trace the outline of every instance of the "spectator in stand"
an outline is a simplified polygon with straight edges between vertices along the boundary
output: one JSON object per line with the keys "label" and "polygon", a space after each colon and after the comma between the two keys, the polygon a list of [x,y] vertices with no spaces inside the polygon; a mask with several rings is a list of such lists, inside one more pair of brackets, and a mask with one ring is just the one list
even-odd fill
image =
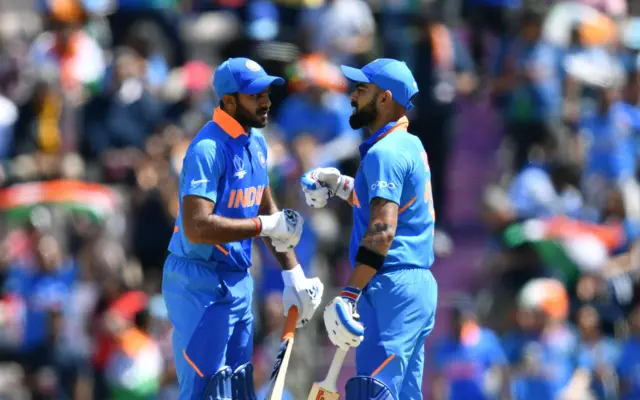
{"label": "spectator in stand", "polygon": [[473,63],[464,45],[455,32],[444,24],[432,13],[423,13],[417,19],[418,39],[414,45],[416,72],[415,78],[420,91],[412,102],[416,108],[412,112],[411,122],[412,130],[420,139],[428,155],[436,216],[436,225],[435,250],[437,255],[446,255],[452,251],[452,243],[447,233],[448,229],[448,181],[449,163],[455,141],[454,122],[456,115],[456,99],[460,96],[469,96],[476,88],[476,78]]}
{"label": "spectator in stand", "polygon": [[110,389],[110,400],[152,400],[156,398],[159,392],[164,366],[164,362],[160,348],[156,340],[150,334],[152,317],[146,307],[136,313],[132,325],[117,327],[113,333],[116,340],[116,347],[109,356],[105,372]]}
{"label": "spectator in stand", "polygon": [[433,361],[437,375],[432,385],[432,399],[436,400],[479,399],[509,399],[510,387],[507,376],[507,361],[498,336],[490,329],[481,326],[477,320],[473,300],[462,296],[455,296],[452,324],[451,329],[448,335],[435,344]]}
{"label": "spectator in stand", "polygon": [[101,296],[98,301],[91,323],[95,346],[92,360],[92,365],[94,373],[92,385],[93,393],[93,398],[97,400],[108,399],[110,391],[106,374],[109,360],[113,353],[118,347],[118,342],[115,334],[132,325],[138,312],[144,309],[147,302],[147,296],[144,292],[131,289],[137,285],[126,280],[127,270],[132,267],[126,265],[126,260],[119,260],[109,267],[105,266],[99,278],[101,285]]}
{"label": "spectator in stand", "polygon": [[40,237],[37,242],[35,249],[35,258],[33,264],[14,264],[9,266],[9,274],[5,283],[5,293],[12,293],[21,297],[26,305],[26,311],[23,330],[24,334],[21,346],[22,353],[27,356],[35,351],[48,340],[47,331],[49,311],[67,310],[71,287],[75,281],[77,272],[75,261],[66,257],[59,243],[54,237],[47,234]]}
{"label": "spectator in stand", "polygon": [[515,175],[508,188],[508,197],[518,220],[559,215],[579,216],[587,214],[583,208],[583,199],[578,189],[579,185],[579,177],[575,167],[569,163],[558,161],[553,162],[548,158],[549,151],[541,147],[537,147],[532,150],[528,163]]}
{"label": "spectator in stand", "polygon": [[575,56],[566,62],[567,73],[583,84],[595,89],[597,105],[595,111],[582,117],[579,124],[579,135],[585,149],[583,190],[587,204],[599,210],[603,210],[607,200],[608,193],[613,190],[621,190],[627,217],[636,219],[640,217],[640,187],[635,179],[636,165],[635,133],[640,129],[640,120],[637,109],[621,101],[621,90],[624,85],[625,76],[617,61],[611,57],[596,64],[586,56]]}
{"label": "spectator in stand", "polygon": [[375,21],[369,4],[362,0],[325,0],[321,6],[313,8],[307,8],[300,14],[299,27],[305,52],[310,53],[320,52],[326,55],[330,61],[339,65],[344,64],[352,65],[361,64],[366,64],[366,59],[373,48],[375,29]]}
{"label": "spectator in stand", "polygon": [[338,161],[356,156],[358,146],[362,138],[361,130],[353,130],[349,125],[349,119],[352,110],[350,98],[345,94],[347,83],[340,70],[321,55],[315,54],[298,60],[289,79],[290,85],[294,92],[282,104],[277,120],[278,125],[293,154],[301,165],[302,172],[319,167],[336,166]]}
{"label": "spectator in stand", "polygon": [[143,79],[143,73],[139,56],[129,48],[121,48],[116,54],[114,64],[114,73],[105,91],[91,100],[87,105],[84,117],[84,156],[89,159],[97,157],[103,162],[106,168],[107,179],[121,181],[125,178],[144,148],[147,138],[153,134],[162,118],[162,105],[145,87]]}
{"label": "spectator in stand", "polygon": [[46,312],[44,320],[43,333],[46,339],[34,348],[33,352],[25,359],[25,368],[27,384],[32,388],[34,395],[32,400],[43,400],[53,398],[63,400],[70,400],[83,395],[79,390],[79,377],[85,372],[81,370],[87,366],[81,364],[65,349],[67,344],[63,340],[64,317],[60,309],[51,309]]}
{"label": "spectator in stand", "polygon": [[579,393],[586,390],[598,399],[610,399],[618,397],[616,369],[620,353],[618,343],[602,333],[600,316],[594,307],[584,306],[577,312],[577,326],[581,336],[581,342],[579,346],[578,367],[572,379],[569,392],[574,390]]}
{"label": "spectator in stand", "polygon": [[[14,138],[15,124],[18,118],[18,109],[12,101],[0,94],[0,160],[5,160],[10,156]],[[0,186],[2,186],[3,180],[3,167],[0,161]]]}
{"label": "spectator in stand", "polygon": [[505,352],[513,370],[513,397],[522,400],[562,398],[567,393],[566,389],[575,369],[578,341],[579,339],[571,325],[567,321],[569,303],[566,290],[560,282],[552,279],[540,278],[529,281],[522,289],[519,295],[517,317],[517,328],[506,335],[503,341]]}
{"label": "spectator in stand", "polygon": [[84,102],[88,94],[87,90],[96,87],[103,78],[106,66],[105,57],[98,43],[81,28],[86,21],[86,16],[80,5],[73,1],[62,1],[70,4],[68,8],[53,9],[50,20],[51,30],[46,31],[39,35],[31,46],[30,57],[33,67],[47,74],[52,74],[57,78],[56,87],[60,87],[72,103],[77,105]]}
{"label": "spectator in stand", "polygon": [[629,316],[630,330],[630,335],[623,344],[619,361],[617,366],[617,370],[620,380],[620,398],[626,400],[636,399],[640,397],[640,376],[637,371],[640,367],[640,304],[636,304]]}
{"label": "spectator in stand", "polygon": [[[507,38],[515,33],[519,15],[521,11],[524,1],[522,0],[463,0],[463,16],[468,22],[470,29],[471,40],[470,47],[474,63],[481,76],[484,76],[486,60],[487,55],[491,54],[491,50],[487,50],[487,43],[498,42]],[[487,33],[493,34],[489,38]]]}
{"label": "spectator in stand", "polygon": [[542,34],[543,15],[536,11],[529,10],[524,12],[520,20],[520,29],[516,37],[503,40],[494,64],[493,91],[505,123],[508,137],[514,148],[514,152],[511,169],[518,171],[527,161],[529,153],[533,145],[549,144],[557,147],[562,145],[562,132],[560,128],[561,106],[562,106],[561,55],[558,49],[543,39]]}

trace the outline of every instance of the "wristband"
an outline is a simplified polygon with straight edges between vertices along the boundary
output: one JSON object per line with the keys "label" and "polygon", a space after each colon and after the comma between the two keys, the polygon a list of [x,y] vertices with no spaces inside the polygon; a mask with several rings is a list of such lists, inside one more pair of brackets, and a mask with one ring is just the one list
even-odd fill
{"label": "wristband", "polygon": [[260,235],[262,231],[262,223],[260,219],[258,218],[252,218],[252,219],[256,226],[256,236],[260,236]]}
{"label": "wristband", "polygon": [[361,289],[354,287],[348,286],[343,289],[341,296],[342,297],[349,301],[357,302],[361,293]]}
{"label": "wristband", "polygon": [[378,271],[383,265],[386,257],[367,248],[362,246],[360,246],[356,255],[355,259],[356,263],[360,263],[371,267]]}
{"label": "wristband", "polygon": [[306,280],[306,276],[303,270],[299,264],[290,270],[283,270],[281,274],[283,279],[284,285],[290,287],[295,287],[297,283],[301,282]]}

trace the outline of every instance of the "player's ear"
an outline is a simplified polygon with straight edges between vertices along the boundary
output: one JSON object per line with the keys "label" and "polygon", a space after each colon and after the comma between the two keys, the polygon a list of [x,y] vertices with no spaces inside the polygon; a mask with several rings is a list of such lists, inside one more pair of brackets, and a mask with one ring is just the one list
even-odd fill
{"label": "player's ear", "polygon": [[391,91],[387,90],[384,91],[380,93],[379,100],[381,105],[384,104],[391,102],[392,98],[392,94]]}
{"label": "player's ear", "polygon": [[227,113],[231,113],[232,114],[234,113],[237,106],[237,97],[234,95],[229,94],[225,94],[222,98],[222,103],[224,104],[224,108]]}

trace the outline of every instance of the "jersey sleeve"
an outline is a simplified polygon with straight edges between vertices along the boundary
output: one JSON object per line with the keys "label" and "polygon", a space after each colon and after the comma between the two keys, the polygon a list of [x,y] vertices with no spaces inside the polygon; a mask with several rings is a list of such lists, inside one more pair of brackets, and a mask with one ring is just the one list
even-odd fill
{"label": "jersey sleeve", "polygon": [[197,143],[186,155],[183,163],[182,178],[182,196],[193,195],[203,197],[209,199],[215,203],[217,198],[218,183],[224,172],[224,161],[223,156],[218,146],[214,141],[209,140]]}
{"label": "jersey sleeve", "polygon": [[399,204],[402,195],[404,179],[407,169],[407,163],[404,157],[400,157],[387,149],[372,151],[363,159],[362,167],[369,192],[369,198],[379,197],[393,202]]}

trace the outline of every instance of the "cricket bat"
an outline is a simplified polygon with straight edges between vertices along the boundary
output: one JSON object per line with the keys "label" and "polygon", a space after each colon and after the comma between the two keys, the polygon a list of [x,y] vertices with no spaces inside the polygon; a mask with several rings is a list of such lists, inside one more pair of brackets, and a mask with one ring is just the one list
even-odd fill
{"label": "cricket bat", "polygon": [[308,396],[307,400],[337,400],[340,398],[340,394],[337,388],[337,379],[345,358],[347,351],[337,348],[336,352],[333,359],[326,377],[323,381],[314,383]]}
{"label": "cricket bat", "polygon": [[296,325],[298,317],[298,310],[296,306],[292,306],[288,312],[284,328],[279,352],[277,356],[275,365],[270,379],[271,383],[270,389],[265,397],[265,400],[281,400],[283,394],[286,374],[288,367],[289,360],[291,355],[294,340]]}

